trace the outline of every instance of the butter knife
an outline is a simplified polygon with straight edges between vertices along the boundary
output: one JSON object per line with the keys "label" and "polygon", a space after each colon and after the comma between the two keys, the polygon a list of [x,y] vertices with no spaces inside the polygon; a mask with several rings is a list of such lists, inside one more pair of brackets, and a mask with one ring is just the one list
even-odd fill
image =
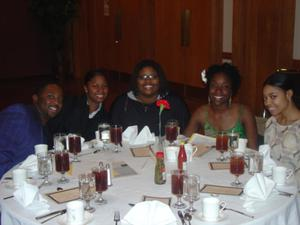
{"label": "butter knife", "polygon": [[36,220],[42,219],[56,214],[60,215],[66,213],[66,209],[62,209],[64,210],[60,210],[54,211],[50,213],[43,215],[35,217]]}
{"label": "butter knife", "polygon": [[61,212],[51,217],[50,217],[43,221],[41,221],[41,224],[46,223],[46,222],[55,218],[67,212],[65,211],[67,210],[62,210]]}
{"label": "butter knife", "polygon": [[229,210],[240,214],[248,217],[253,219],[255,217],[252,215],[250,215],[240,211],[230,208],[225,207],[224,210]]}

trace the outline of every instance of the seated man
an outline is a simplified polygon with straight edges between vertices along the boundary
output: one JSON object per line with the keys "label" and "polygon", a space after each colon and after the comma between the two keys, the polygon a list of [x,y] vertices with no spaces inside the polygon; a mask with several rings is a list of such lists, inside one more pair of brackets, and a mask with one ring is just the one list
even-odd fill
{"label": "seated man", "polygon": [[0,112],[0,177],[2,177],[4,173],[15,165],[24,160],[30,154],[34,153],[34,145],[42,143],[47,143],[46,137],[47,129],[46,124],[49,119],[54,117],[58,114],[62,107],[63,94],[62,89],[56,82],[49,82],[40,86],[32,96],[33,105],[14,104]]}

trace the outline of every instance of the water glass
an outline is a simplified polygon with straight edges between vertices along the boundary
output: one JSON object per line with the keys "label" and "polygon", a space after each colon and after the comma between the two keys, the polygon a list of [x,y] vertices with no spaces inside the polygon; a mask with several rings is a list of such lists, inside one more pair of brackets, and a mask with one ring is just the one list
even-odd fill
{"label": "water glass", "polygon": [[193,203],[198,200],[199,200],[200,196],[200,180],[199,176],[195,175],[186,175],[185,177],[184,175],[183,186],[183,196],[184,200],[188,201],[190,205],[189,206],[185,211],[189,213],[192,213],[196,211],[197,210],[193,207]]}
{"label": "water glass", "polygon": [[91,213],[95,211],[95,208],[90,205],[90,201],[94,198],[95,198],[95,175],[92,173],[85,173],[79,175],[79,184],[80,198],[86,202],[85,210]]}
{"label": "water glass", "polygon": [[228,136],[228,146],[231,151],[233,151],[238,148],[239,144],[239,133],[231,132],[227,134]]}
{"label": "water glass", "polygon": [[64,133],[55,133],[53,137],[53,141],[54,147],[53,145],[54,150],[64,150],[66,147],[66,139],[67,135]]}
{"label": "water glass", "polygon": [[248,170],[249,174],[254,175],[255,173],[259,173],[262,172],[263,166],[263,154],[258,152],[254,153],[250,153],[249,156]]}
{"label": "water glass", "polygon": [[107,150],[108,149],[107,145],[110,143],[110,124],[106,123],[100,123],[98,127],[99,131],[99,135],[100,139],[103,143],[103,150]]}
{"label": "water glass", "polygon": [[43,185],[51,185],[52,183],[48,180],[48,176],[51,174],[52,174],[53,169],[52,168],[52,158],[51,154],[45,153],[39,153],[41,154],[37,154],[38,169],[38,173],[42,176],[43,176],[44,182],[43,180]]}

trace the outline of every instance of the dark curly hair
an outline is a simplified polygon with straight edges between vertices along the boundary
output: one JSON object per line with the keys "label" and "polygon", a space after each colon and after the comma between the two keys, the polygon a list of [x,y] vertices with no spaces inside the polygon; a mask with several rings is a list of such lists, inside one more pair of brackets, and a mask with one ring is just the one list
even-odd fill
{"label": "dark curly hair", "polygon": [[220,73],[222,73],[227,76],[228,79],[230,80],[231,86],[232,95],[234,96],[237,93],[240,86],[241,80],[241,76],[238,69],[234,66],[232,64],[226,63],[222,63],[224,64],[215,64],[209,67],[206,72],[207,84],[208,89],[215,74]]}
{"label": "dark curly hair", "polygon": [[159,65],[156,61],[149,59],[145,59],[136,64],[136,65],[134,68],[131,78],[130,84],[130,88],[134,93],[136,96],[138,92],[137,87],[137,81],[139,73],[142,69],[146,67],[150,67],[154,69],[156,72],[159,78],[159,93],[162,97],[163,96],[167,94],[169,90],[168,87],[168,83],[166,79],[164,71],[160,64]]}
{"label": "dark curly hair", "polygon": [[87,85],[87,83],[91,80],[96,76],[100,76],[104,77],[107,82],[108,82],[108,80],[106,76],[106,71],[102,69],[94,69],[89,71],[88,71],[85,76],[84,79],[84,84]]}
{"label": "dark curly hair", "polygon": [[300,109],[300,92],[299,88],[300,84],[300,71],[284,70],[279,70],[273,73],[264,81],[263,86],[270,85],[270,86],[274,86],[283,90],[284,91],[292,90],[293,94],[292,99],[295,105]]}

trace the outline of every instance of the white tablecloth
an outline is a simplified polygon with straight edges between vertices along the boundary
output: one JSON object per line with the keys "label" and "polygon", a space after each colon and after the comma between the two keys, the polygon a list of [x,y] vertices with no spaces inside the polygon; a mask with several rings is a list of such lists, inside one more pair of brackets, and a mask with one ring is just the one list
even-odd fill
{"label": "white tablecloth", "polygon": [[[78,186],[78,174],[88,171],[93,167],[98,165],[98,161],[110,162],[123,160],[139,174],[136,175],[113,178],[113,185],[106,191],[102,194],[108,203],[105,205],[97,205],[93,202],[91,203],[96,209],[93,220],[89,225],[109,225],[114,224],[113,219],[114,210],[119,210],[122,218],[130,209],[129,203],[136,203],[141,201],[143,195],[147,195],[161,197],[172,197],[172,203],[177,199],[171,194],[170,175],[168,175],[166,184],[162,185],[158,185],[154,184],[154,159],[141,157],[133,157],[129,150],[123,150],[119,153],[105,152],[99,152],[95,154],[87,154],[80,157],[81,163],[73,163],[73,174],[70,176],[71,182],[65,185],[57,184],[57,179],[59,175],[55,173],[49,177],[54,185],[47,187],[42,187],[40,191],[43,193],[55,192],[57,187],[69,188]],[[276,194],[273,194],[266,202],[257,205],[254,212],[248,213],[255,216],[255,220],[230,211],[225,211],[226,218],[218,224],[277,225],[300,225],[300,209],[297,197],[287,197]],[[7,181],[2,179],[0,186],[0,199],[2,218],[1,217],[2,225],[25,225],[40,224],[34,218],[34,214],[24,208],[16,202],[13,198],[5,200],[3,198],[12,194],[13,190],[7,187]],[[199,158],[194,158],[193,162],[189,165],[189,172],[200,175],[202,185],[207,184],[211,184],[229,186],[234,179],[228,170],[210,170],[207,162],[214,161],[217,156],[217,152],[213,150]],[[219,198],[227,203],[227,207],[232,208],[246,212],[242,205],[244,201],[238,196],[232,196],[220,195]],[[59,205],[48,198],[48,201],[51,206],[50,211],[66,208],[64,204]],[[281,188],[284,190],[296,193],[296,187],[293,183]],[[245,169],[245,174],[239,178],[245,184],[250,177]],[[193,204],[198,211],[201,211],[201,199]],[[192,221],[192,225],[202,224],[206,224],[194,217]],[[174,164],[167,164],[167,172],[176,167]],[[45,223],[48,224],[57,224],[57,218]],[[3,177],[11,176],[11,172],[9,172]],[[201,193],[201,198],[209,195]],[[172,208],[172,209],[177,217],[177,210]]]}

